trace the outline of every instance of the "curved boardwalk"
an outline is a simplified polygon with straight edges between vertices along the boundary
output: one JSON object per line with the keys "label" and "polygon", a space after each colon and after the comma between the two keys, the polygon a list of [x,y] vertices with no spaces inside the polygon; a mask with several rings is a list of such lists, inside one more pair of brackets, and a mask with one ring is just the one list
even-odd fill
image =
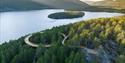
{"label": "curved boardwalk", "polygon": [[[98,52],[96,50],[92,49],[91,49],[84,47],[78,46],[80,47],[76,46],[68,46],[71,47],[76,48],[74,47],[80,48],[84,51],[85,51],[92,54],[98,54]],[[29,41],[29,38],[33,35],[28,35],[30,36],[27,36],[24,40],[27,45],[34,47],[39,47],[39,44],[34,44],[34,42]],[[69,37],[65,35],[66,34],[60,33],[64,38],[61,43],[63,44],[61,45],[65,45],[65,40]],[[50,44],[48,45],[41,45],[44,47],[50,47],[54,46]],[[44,32],[39,32],[42,33]]]}
{"label": "curved boardwalk", "polygon": [[26,44],[31,46],[34,47],[38,47],[39,45],[38,44],[34,44],[34,43],[29,41],[29,38],[33,35],[28,35],[30,36],[27,36],[24,40]]}
{"label": "curved boardwalk", "polygon": [[[33,44],[36,42],[32,42],[28,39],[33,35],[28,35],[30,36],[27,36],[24,40],[27,45],[34,47],[39,47],[39,44]],[[53,45],[42,45],[42,47],[51,47]],[[42,33],[42,32],[41,31],[41,33]]]}

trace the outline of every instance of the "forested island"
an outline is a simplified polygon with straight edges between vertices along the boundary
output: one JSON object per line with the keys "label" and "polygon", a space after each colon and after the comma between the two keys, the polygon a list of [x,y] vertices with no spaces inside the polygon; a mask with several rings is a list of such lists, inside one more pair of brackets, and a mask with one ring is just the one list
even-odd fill
{"label": "forested island", "polygon": [[66,19],[79,18],[84,16],[84,12],[76,11],[67,11],[63,12],[59,12],[48,15],[48,18],[55,19]]}
{"label": "forested island", "polygon": [[[4,44],[0,45],[0,63],[124,63],[125,61],[125,16],[119,16],[121,17],[103,18],[92,19],[85,21],[83,21],[72,24],[64,25],[59,27],[55,27],[51,29],[49,29],[39,32],[33,33],[29,40],[30,41],[34,43],[40,45],[36,48],[37,47],[33,47],[25,43],[25,39],[28,35],[22,37],[17,40],[11,40],[7,43],[2,43]],[[65,40],[65,44],[62,44],[62,40],[65,38],[60,34],[64,34],[69,37]],[[48,47],[44,47],[42,46],[46,44],[50,44],[55,46]],[[93,50],[97,52],[96,54],[89,53],[88,49],[90,49],[90,53],[92,49]]]}

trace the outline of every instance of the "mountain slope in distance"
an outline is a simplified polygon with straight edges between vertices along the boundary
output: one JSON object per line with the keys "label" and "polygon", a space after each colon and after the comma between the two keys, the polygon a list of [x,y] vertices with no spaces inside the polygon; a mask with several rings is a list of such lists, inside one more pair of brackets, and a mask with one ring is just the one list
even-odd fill
{"label": "mountain slope in distance", "polygon": [[82,10],[81,9],[83,10],[85,7],[89,7],[89,5],[85,3],[81,2],[77,0],[0,0],[0,5],[1,3],[0,8],[1,13],[3,11],[14,11],[29,10],[33,10],[48,9],[56,8],[63,9],[75,9],[80,10],[78,9]]}
{"label": "mountain slope in distance", "polygon": [[90,5],[101,6],[103,6],[108,7],[120,9],[125,9],[125,0],[105,0],[103,1],[94,2]]}

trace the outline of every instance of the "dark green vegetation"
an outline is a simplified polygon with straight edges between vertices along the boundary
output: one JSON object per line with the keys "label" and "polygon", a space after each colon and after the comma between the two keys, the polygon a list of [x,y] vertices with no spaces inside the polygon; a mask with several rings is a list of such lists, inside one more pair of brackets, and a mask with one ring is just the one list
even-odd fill
{"label": "dark green vegetation", "polygon": [[[13,11],[19,11],[34,10],[49,9],[58,9],[73,10],[79,10],[88,11],[105,12],[103,11],[108,12],[120,12],[125,13],[125,7],[122,6],[124,5],[119,5],[117,4],[118,5],[120,9],[115,9],[115,6],[113,7],[107,6],[105,5],[103,8],[103,6],[99,6],[103,4],[104,4],[104,2],[95,3],[95,4],[99,4],[99,5],[97,6],[91,6],[85,3],[78,0],[0,0],[0,12]],[[114,4],[113,4],[114,2],[110,4],[111,5],[116,5]],[[106,1],[105,4],[108,4],[107,3]],[[125,2],[121,2],[124,4]],[[100,4],[98,3],[101,3],[102,4]],[[119,4],[121,4],[120,2]]]}
{"label": "dark green vegetation", "polygon": [[52,19],[69,19],[82,17],[84,16],[84,12],[74,11],[68,11],[64,12],[61,12],[50,14],[48,17]]}
{"label": "dark green vegetation", "polygon": [[[24,39],[26,37],[22,37],[17,40],[12,40],[8,42],[10,43],[5,43],[1,45],[0,46],[0,63],[102,63],[102,61],[106,61],[102,54],[100,54],[97,56],[92,57],[92,59],[90,60],[88,60],[86,55],[88,55],[86,51],[86,53],[82,51],[80,50],[82,49],[71,47],[67,47],[67,45],[78,46],[84,46],[90,49],[95,49],[98,53],[102,53],[102,48],[99,52],[99,46],[101,46],[104,48],[103,50],[107,56],[105,57],[110,59],[107,59],[113,63],[124,63],[125,61],[125,16],[121,16],[123,17],[105,18],[93,19],[86,21],[80,22],[73,24],[66,25],[58,27],[54,27],[54,28],[42,31],[45,33],[36,32],[38,33],[33,33],[33,35],[30,39],[30,41],[33,41],[34,43],[45,44],[55,44],[55,46],[49,48],[45,48],[41,46],[37,47],[39,48],[34,48],[25,44]],[[59,34],[61,33],[65,33],[63,34],[69,35],[69,37],[66,41],[65,46],[61,44],[61,42],[63,39],[63,37]],[[94,55],[89,55],[92,56]]]}

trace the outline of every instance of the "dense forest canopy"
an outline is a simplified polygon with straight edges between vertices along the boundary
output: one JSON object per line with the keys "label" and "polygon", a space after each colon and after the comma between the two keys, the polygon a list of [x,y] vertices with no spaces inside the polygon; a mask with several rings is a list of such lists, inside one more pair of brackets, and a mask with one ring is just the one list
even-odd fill
{"label": "dense forest canopy", "polygon": [[[106,62],[115,63],[124,63],[125,61],[125,16],[119,16],[121,17],[103,18],[93,19],[76,23],[62,26],[58,27],[54,27],[54,28],[38,32],[32,34],[32,37],[30,37],[30,41],[34,43],[39,44],[39,47],[37,48],[32,47],[28,45],[24,42],[25,37],[27,37],[28,36],[24,36],[20,38],[17,40],[11,40],[7,43],[0,45],[0,63],[104,63],[102,62],[106,60]],[[89,49],[95,50],[99,53],[96,55],[87,53],[80,48],[75,47],[78,46],[83,46]],[[68,36],[68,38],[65,42],[65,45],[62,45],[61,41],[63,40],[63,37],[59,34],[62,33]],[[44,44],[55,44],[55,46],[47,48],[41,46]],[[72,47],[67,47],[69,46],[74,46]],[[107,55],[106,57],[103,55]],[[102,48],[99,47],[102,46]],[[42,32],[44,33],[41,33]]]}

